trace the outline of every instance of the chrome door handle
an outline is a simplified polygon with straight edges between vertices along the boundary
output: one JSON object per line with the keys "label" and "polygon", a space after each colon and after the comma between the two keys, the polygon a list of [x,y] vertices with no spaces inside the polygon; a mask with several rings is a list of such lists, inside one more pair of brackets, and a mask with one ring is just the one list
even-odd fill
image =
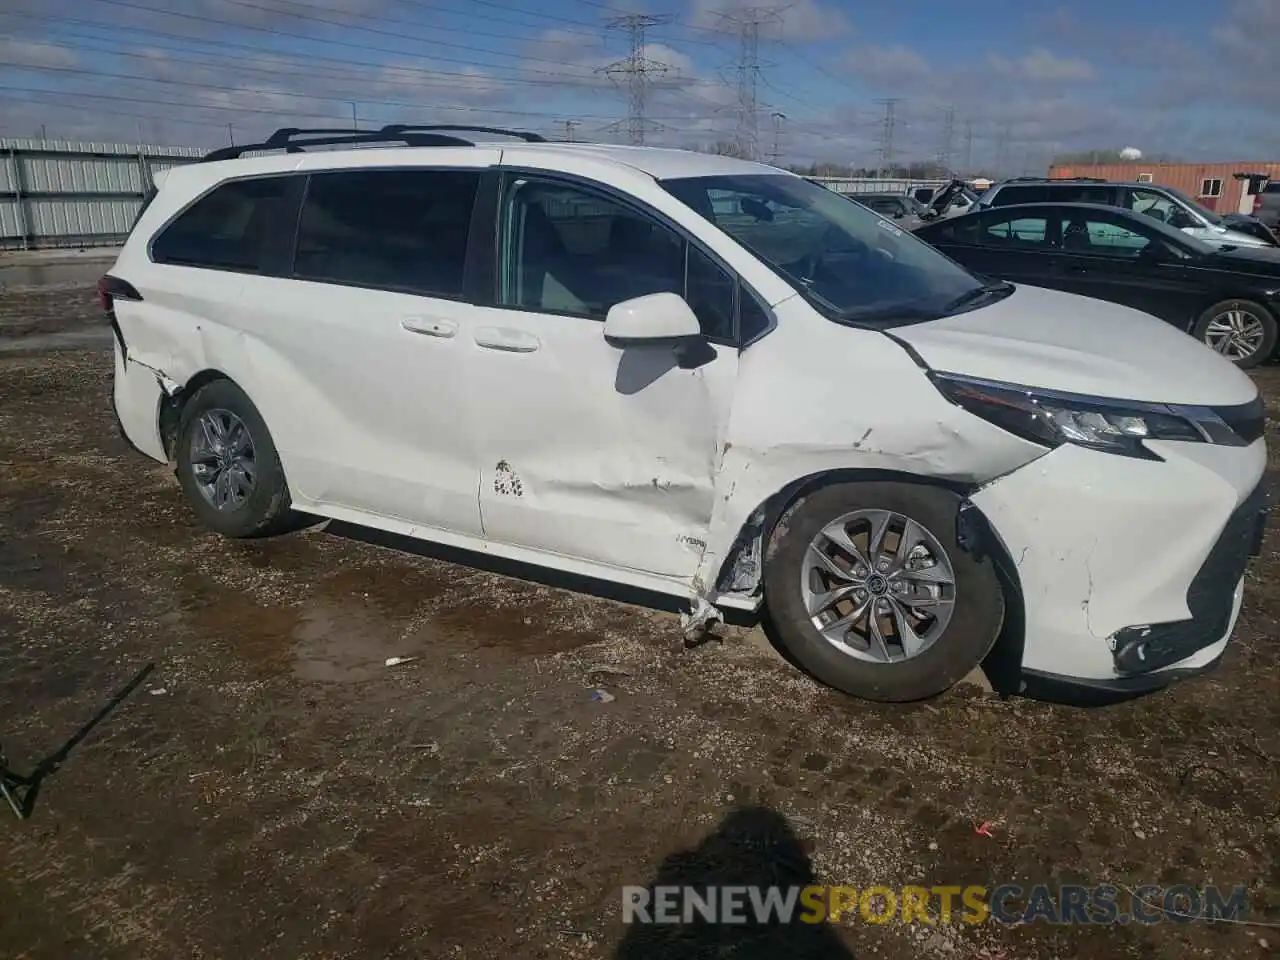
{"label": "chrome door handle", "polygon": [[410,332],[447,339],[456,335],[458,328],[457,323],[446,319],[431,317],[415,316],[402,319],[401,324],[402,328]]}
{"label": "chrome door handle", "polygon": [[477,345],[483,348],[516,353],[528,353],[535,352],[541,343],[537,337],[524,331],[508,328],[484,327],[476,330],[474,338]]}

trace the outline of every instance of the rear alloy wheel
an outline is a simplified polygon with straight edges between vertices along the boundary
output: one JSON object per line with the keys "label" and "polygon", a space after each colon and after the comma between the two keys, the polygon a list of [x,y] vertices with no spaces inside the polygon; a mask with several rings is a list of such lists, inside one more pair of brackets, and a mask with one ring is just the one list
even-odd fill
{"label": "rear alloy wheel", "polygon": [[227,380],[216,380],[199,389],[183,409],[175,452],[179,484],[205,526],[228,537],[243,538],[267,535],[285,530],[290,520],[290,496],[274,442],[257,408],[237,385]]}
{"label": "rear alloy wheel", "polygon": [[1202,342],[1243,369],[1254,367],[1269,358],[1275,350],[1277,342],[1277,324],[1273,315],[1261,304],[1240,300],[1228,300],[1214,305],[1202,314],[1192,334]]}
{"label": "rear alloy wheel", "polygon": [[801,666],[825,683],[850,694],[872,700],[897,701],[920,699],[946,690],[980,664],[993,645],[1003,621],[1004,592],[990,560],[977,561],[956,542],[956,518],[961,498],[947,490],[918,484],[867,483],[826,487],[799,501],[780,520],[771,537],[765,568],[765,597],[779,641]]}

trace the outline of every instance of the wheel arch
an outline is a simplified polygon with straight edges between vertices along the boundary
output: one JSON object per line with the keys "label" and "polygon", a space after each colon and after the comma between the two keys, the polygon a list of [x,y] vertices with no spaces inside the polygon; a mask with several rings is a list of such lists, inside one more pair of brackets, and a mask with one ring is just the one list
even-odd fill
{"label": "wheel arch", "polygon": [[165,455],[172,464],[175,457],[179,429],[183,412],[188,402],[202,388],[210,383],[220,380],[226,380],[243,389],[231,376],[216,368],[205,368],[192,375],[181,388],[170,394],[166,393],[162,396],[158,413],[158,430]]}
{"label": "wheel arch", "polygon": [[1001,693],[1019,693],[1025,639],[1025,610],[1022,584],[1013,556],[985,515],[969,498],[982,484],[919,475],[896,470],[837,468],[818,471],[791,481],[767,497],[755,507],[737,533],[717,573],[717,589],[722,592],[735,587],[734,581],[741,575],[740,563],[744,557],[755,555],[755,579],[751,589],[760,589],[767,548],[777,523],[794,506],[820,489],[842,483],[891,482],[935,487],[950,491],[961,498],[956,517],[959,539],[963,548],[979,556],[990,555],[1004,592],[1005,604],[1005,621],[984,667],[994,688]]}

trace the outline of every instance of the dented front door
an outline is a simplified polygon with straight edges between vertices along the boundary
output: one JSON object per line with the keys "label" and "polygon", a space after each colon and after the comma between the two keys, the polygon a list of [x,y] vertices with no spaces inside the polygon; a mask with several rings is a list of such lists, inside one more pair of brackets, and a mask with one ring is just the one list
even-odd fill
{"label": "dented front door", "polygon": [[695,369],[679,369],[670,347],[613,348],[603,339],[603,324],[593,319],[494,309],[477,311],[470,382],[484,391],[472,399],[481,457],[480,506],[486,539],[671,578],[691,579],[701,557],[715,497],[714,483],[727,424],[737,366],[737,350],[714,345],[715,358]]}

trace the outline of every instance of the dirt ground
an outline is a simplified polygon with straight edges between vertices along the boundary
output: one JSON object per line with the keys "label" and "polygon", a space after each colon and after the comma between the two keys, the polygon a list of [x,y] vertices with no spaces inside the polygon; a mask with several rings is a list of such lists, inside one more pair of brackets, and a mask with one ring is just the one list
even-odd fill
{"label": "dirt ground", "polygon": [[[53,335],[38,349],[0,351],[0,740],[19,773],[52,753],[149,662],[156,668],[43,782],[30,820],[0,817],[0,958],[414,957],[825,958],[1167,958],[1280,956],[1280,533],[1273,527],[1251,574],[1242,621],[1218,673],[1124,705],[1093,711],[992,696],[965,686],[929,703],[883,708],[824,691],[781,661],[757,631],[732,630],[721,640],[686,649],[673,616],[360,541],[346,531],[312,529],[262,543],[227,542],[198,528],[168,471],[130,451],[113,429],[107,351],[45,347],[105,342],[88,289],[0,294],[0,343]],[[769,928],[624,928],[620,887],[659,880],[690,883],[985,884],[1050,882],[1248,886],[1255,926],[1199,923],[1090,927],[841,924],[827,931]],[[1280,368],[1258,375],[1280,419]],[[388,656],[418,658],[388,669]]]}

